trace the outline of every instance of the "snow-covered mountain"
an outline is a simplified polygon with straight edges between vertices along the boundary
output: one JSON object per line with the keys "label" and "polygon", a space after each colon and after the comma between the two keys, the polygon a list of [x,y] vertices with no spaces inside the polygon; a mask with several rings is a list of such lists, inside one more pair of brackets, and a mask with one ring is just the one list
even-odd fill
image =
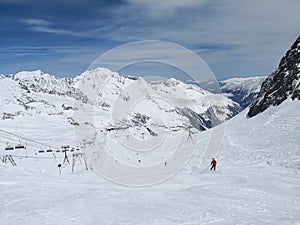
{"label": "snow-covered mountain", "polygon": [[248,114],[249,117],[252,117],[265,110],[271,106],[275,106],[279,105],[287,99],[289,98],[294,99],[300,99],[300,35],[285,54],[285,55],[281,60],[277,69],[268,76],[263,83],[259,92],[259,93],[251,105]]}
{"label": "snow-covered mountain", "polygon": [[265,78],[266,77],[260,76],[256,76],[258,77],[238,78],[233,78],[221,81],[220,82],[220,87],[222,92],[226,94],[229,98],[236,102],[240,104],[240,105],[243,109],[250,105],[255,97],[259,91],[262,83]]}
{"label": "snow-covered mountain", "polygon": [[217,82],[203,81],[200,82],[196,81],[187,81],[187,83],[196,85],[203,89],[216,94],[218,93],[222,93],[226,96],[234,101],[240,105],[241,109],[243,109],[250,105],[254,98],[256,96],[260,89],[260,87],[265,77],[261,76],[254,76],[256,77],[238,78],[232,78],[225,80],[220,81],[216,83]]}
{"label": "snow-covered mountain", "polygon": [[48,74],[43,73],[43,72],[39,70],[37,71],[25,72],[25,71],[12,75],[6,76],[2,76],[0,80],[1,94],[1,112],[2,119],[12,119],[16,116],[20,115],[45,114],[51,115],[56,114],[63,114],[64,106],[59,104],[65,100],[67,102],[73,99],[87,103],[88,100],[81,91],[75,88],[73,79],[67,78],[60,79]]}
{"label": "snow-covered mountain", "polygon": [[[212,127],[230,118],[238,113],[240,109],[238,104],[223,96],[213,94],[196,86],[184,84],[184,83],[174,79],[170,79],[163,82],[148,82],[140,78],[123,76],[103,68],[99,68],[91,71],[87,71],[78,77],[72,78],[59,78],[39,71],[25,72],[21,72],[14,75],[2,76],[0,80],[1,96],[1,109],[0,113],[3,120],[10,119],[20,116],[32,116],[38,114],[46,116],[51,116],[55,115],[72,124],[76,123],[72,117],[72,113],[76,110],[73,106],[74,101],[93,105],[102,112],[108,114],[112,112],[115,99],[121,98],[126,102],[130,101],[137,93],[140,93],[140,98],[144,98],[144,104],[156,107],[162,118],[174,117],[178,116],[187,118],[186,124],[190,124],[199,130],[204,130]],[[101,94],[97,99],[89,99],[85,93],[77,86],[94,76],[102,80],[103,76],[109,77]],[[171,100],[170,96],[176,96],[184,99],[174,104],[174,101],[169,107],[163,102],[163,98]],[[132,112],[132,116],[139,114],[151,117],[151,112],[143,110],[146,107],[141,107],[134,112]],[[149,93],[162,97],[161,100],[153,99]],[[107,126],[109,121],[106,122],[103,126]],[[95,84],[90,84],[92,89]],[[132,120],[127,123],[132,124]],[[180,97],[178,93],[182,94]]]}

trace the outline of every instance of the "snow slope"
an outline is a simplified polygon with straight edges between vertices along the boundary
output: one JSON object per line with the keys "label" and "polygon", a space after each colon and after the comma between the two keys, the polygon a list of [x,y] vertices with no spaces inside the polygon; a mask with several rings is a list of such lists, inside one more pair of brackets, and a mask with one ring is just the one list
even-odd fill
{"label": "snow slope", "polygon": [[[85,171],[83,166],[79,164],[75,167],[75,173],[71,173],[71,166],[63,166],[61,176],[58,172],[57,167],[50,169],[54,165],[62,160],[61,156],[51,160],[42,158],[34,160],[17,158],[18,167],[13,167],[8,164],[0,164],[0,195],[1,209],[0,224],[29,224],[33,225],[46,224],[78,225],[111,224],[134,225],[143,224],[161,225],[194,224],[281,224],[285,225],[300,224],[300,178],[299,174],[300,166],[299,132],[300,124],[300,102],[288,100],[277,107],[273,107],[252,118],[246,118],[245,111],[227,122],[223,143],[217,158],[218,163],[216,171],[199,171],[198,165],[203,153],[201,149],[206,145],[211,132],[217,127],[201,133],[202,137],[199,141],[199,150],[185,168],[172,178],[158,185],[141,188],[126,187],[114,184],[98,176],[91,170]],[[48,165],[49,170],[39,170],[43,166]]]}

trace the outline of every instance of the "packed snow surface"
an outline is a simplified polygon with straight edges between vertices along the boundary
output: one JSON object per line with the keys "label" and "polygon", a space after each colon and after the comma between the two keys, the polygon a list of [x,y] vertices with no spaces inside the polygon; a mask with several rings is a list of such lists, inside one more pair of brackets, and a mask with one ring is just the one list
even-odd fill
{"label": "packed snow surface", "polygon": [[[56,224],[65,225],[93,225],[97,224],[140,225],[215,224],[279,224],[283,225],[300,224],[300,149],[299,145],[300,135],[300,102],[288,99],[278,107],[274,107],[252,118],[246,118],[245,111],[227,122],[223,141],[217,159],[217,171],[199,171],[199,165],[210,135],[217,127],[201,133],[198,145],[199,149],[184,169],[173,177],[157,185],[136,188],[118,185],[110,182],[97,175],[93,170],[86,171],[83,163],[77,162],[73,173],[70,165],[62,165],[60,176],[57,164],[62,163],[63,153],[57,153],[54,158],[52,153],[45,153],[45,157],[14,157],[18,166],[13,167],[10,163],[0,165],[0,196],[1,208],[0,225],[15,225],[19,224],[38,225]],[[36,135],[35,129],[39,129],[38,123],[33,130],[23,122],[16,119],[15,123],[19,122],[24,131],[21,135],[48,143],[44,135],[42,126],[40,136]],[[54,132],[47,133],[48,139],[57,139],[57,135],[61,135],[62,143],[64,138],[72,140],[67,134],[71,129],[67,127],[63,129],[58,124]],[[8,137],[10,136],[1,132],[1,138]],[[26,154],[20,150],[20,156]],[[51,126],[56,126],[54,120]],[[9,130],[13,131],[13,124]],[[3,149],[1,155],[5,154]]]}

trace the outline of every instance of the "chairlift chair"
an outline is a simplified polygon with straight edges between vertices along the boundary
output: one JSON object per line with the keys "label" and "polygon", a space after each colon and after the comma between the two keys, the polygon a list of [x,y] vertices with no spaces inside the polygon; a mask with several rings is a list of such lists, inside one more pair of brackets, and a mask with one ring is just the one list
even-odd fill
{"label": "chairlift chair", "polygon": [[61,148],[66,149],[70,148],[70,146],[68,145],[62,145]]}
{"label": "chairlift chair", "polygon": [[19,145],[19,144],[15,146],[15,149],[25,149],[25,146],[23,145]]}
{"label": "chairlift chair", "polygon": [[14,150],[14,147],[9,145],[9,142],[7,142],[7,146],[5,148],[5,150],[11,151],[9,150]]}
{"label": "chairlift chair", "polygon": [[5,148],[6,152],[8,150],[14,150],[14,147],[12,146],[6,146]]}
{"label": "chairlift chair", "polygon": [[26,146],[22,144],[20,140],[19,139],[19,144],[15,146],[15,149],[26,149]]}
{"label": "chairlift chair", "polygon": [[25,149],[27,148],[23,145],[18,144],[18,145],[15,146],[15,149]]}
{"label": "chairlift chair", "polygon": [[69,151],[70,146],[68,145],[63,145],[61,146],[62,152],[66,152]]}

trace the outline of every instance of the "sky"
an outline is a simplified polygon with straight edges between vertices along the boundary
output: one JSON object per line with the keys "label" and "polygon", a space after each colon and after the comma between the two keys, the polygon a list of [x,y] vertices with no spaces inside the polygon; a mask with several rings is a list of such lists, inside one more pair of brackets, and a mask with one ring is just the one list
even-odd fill
{"label": "sky", "polygon": [[[132,42],[148,40],[156,40],[174,43],[190,50],[202,59],[209,67],[219,81],[231,77],[245,77],[270,74],[277,66],[281,58],[299,35],[300,7],[300,0],[214,0],[111,0],[88,0],[84,1],[76,0],[52,1],[44,0],[0,0],[0,74],[10,74],[25,70],[39,70],[61,77],[70,77],[81,74],[99,57],[112,49]],[[151,71],[148,63],[137,66],[137,73],[143,73],[142,65],[147,65],[145,73]],[[167,73],[168,69],[162,69],[161,64],[157,67],[152,67],[152,71],[156,72],[160,70]],[[130,73],[136,73],[132,66],[128,66]],[[174,67],[168,72],[175,73]],[[161,56],[165,51],[161,49]],[[167,64],[165,68],[172,68]],[[126,69],[121,70],[126,74]]]}

